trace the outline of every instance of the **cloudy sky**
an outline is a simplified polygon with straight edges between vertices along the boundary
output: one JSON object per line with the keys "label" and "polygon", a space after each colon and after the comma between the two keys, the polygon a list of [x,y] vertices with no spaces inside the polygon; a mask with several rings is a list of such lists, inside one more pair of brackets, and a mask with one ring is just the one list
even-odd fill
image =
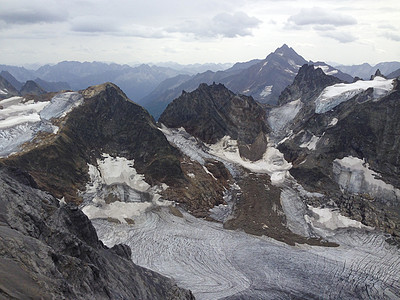
{"label": "cloudy sky", "polygon": [[357,64],[365,62],[373,64],[383,61],[400,61],[400,2],[396,0],[308,1],[279,0],[102,0],[0,0],[0,64],[26,65],[33,63],[54,63],[65,60],[96,61],[123,63],[172,61],[184,64],[194,63],[247,61],[256,58],[263,58],[277,48],[286,43],[307,60],[320,60],[345,64]]}

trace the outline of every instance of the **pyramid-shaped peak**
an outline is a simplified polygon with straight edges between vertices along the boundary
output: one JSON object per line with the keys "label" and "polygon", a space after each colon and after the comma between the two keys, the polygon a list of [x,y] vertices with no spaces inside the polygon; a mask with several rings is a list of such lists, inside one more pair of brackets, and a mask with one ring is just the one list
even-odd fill
{"label": "pyramid-shaped peak", "polygon": [[282,46],[276,49],[274,53],[279,54],[280,54],[287,55],[285,54],[296,52],[293,49],[286,44],[283,44]]}

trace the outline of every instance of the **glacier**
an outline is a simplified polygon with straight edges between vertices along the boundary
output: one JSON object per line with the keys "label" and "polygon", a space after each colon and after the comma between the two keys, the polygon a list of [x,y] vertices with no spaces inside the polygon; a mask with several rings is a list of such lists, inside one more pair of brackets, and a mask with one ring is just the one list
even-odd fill
{"label": "glacier", "polygon": [[315,101],[315,112],[319,114],[324,113],[336,107],[341,103],[349,100],[353,97],[370,88],[373,88],[373,99],[375,100],[380,98],[384,96],[390,92],[393,88],[393,79],[389,80],[382,77],[377,76],[372,80],[367,81],[359,80],[353,83],[348,84],[342,83],[336,84],[332,86],[326,87],[321,93]]}
{"label": "glacier", "polygon": [[51,118],[58,118],[64,116],[74,107],[80,104],[83,98],[79,93],[72,92],[58,94],[49,101],[41,101],[35,102],[32,100],[27,101],[22,97],[12,97],[0,101],[0,106],[4,107],[0,111],[0,157],[5,157],[21,150],[21,145],[33,139],[38,132],[56,133],[59,130],[57,126],[52,125]]}
{"label": "glacier", "polygon": [[[311,237],[320,236],[338,244],[338,247],[324,247],[301,244],[291,246],[265,236],[253,236],[243,232],[223,229],[223,224],[196,218],[181,209],[181,215],[173,214],[170,209],[174,202],[159,199],[160,205],[151,200],[157,193],[156,187],[149,187],[146,191],[151,195],[146,199],[126,204],[148,203],[145,209],[138,208],[130,215],[135,222],[126,222],[120,217],[120,222],[106,221],[109,216],[117,217],[106,208],[104,200],[96,202],[89,199],[96,194],[86,195],[88,201],[82,207],[91,219],[100,239],[109,247],[123,242],[133,249],[132,260],[138,264],[172,278],[181,286],[192,290],[197,299],[278,299],[301,298],[345,299],[364,298],[395,299],[400,289],[400,249],[386,243],[386,236],[353,220],[348,219],[332,209],[307,206],[301,199],[305,197],[323,197],[318,193],[309,193],[288,174],[291,165],[285,161],[282,154],[271,143],[261,161],[252,162],[240,157],[235,140],[225,137],[214,145],[204,145],[181,129],[171,129],[161,128],[168,140],[191,158],[201,163],[207,158],[217,159],[227,165],[236,177],[244,167],[249,172],[271,174],[272,183],[282,188],[281,201],[287,220],[287,226],[298,234]],[[101,178],[97,182],[93,181],[89,189],[100,191],[106,186],[107,176],[112,177],[111,186],[119,185],[128,186],[129,170],[133,176],[140,176],[134,169],[134,162],[114,157],[114,165],[121,164],[117,169],[112,166],[105,167],[102,176],[100,160],[97,167],[91,166],[91,178]],[[223,221],[230,216],[232,209],[230,191],[241,188],[233,183],[223,196],[228,204],[215,207],[209,213],[215,219]],[[89,213],[86,205],[105,210],[103,215],[98,211]],[[121,204],[119,213],[124,217],[128,210]],[[104,153],[103,163],[108,164],[111,158]],[[131,190],[139,194],[139,185],[134,184]]]}

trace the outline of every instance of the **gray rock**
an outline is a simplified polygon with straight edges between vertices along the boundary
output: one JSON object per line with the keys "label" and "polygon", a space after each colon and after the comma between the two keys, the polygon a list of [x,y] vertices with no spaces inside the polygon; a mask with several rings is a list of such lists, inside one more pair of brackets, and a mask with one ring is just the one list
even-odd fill
{"label": "gray rock", "polygon": [[0,298],[13,299],[194,299],[191,292],[177,287],[172,280],[134,264],[130,259],[131,251],[127,245],[117,245],[110,249],[103,245],[98,239],[96,232],[89,219],[77,208],[71,205],[59,205],[58,200],[48,194],[29,185],[33,181],[30,176],[17,170],[2,168],[0,172],[0,278]]}

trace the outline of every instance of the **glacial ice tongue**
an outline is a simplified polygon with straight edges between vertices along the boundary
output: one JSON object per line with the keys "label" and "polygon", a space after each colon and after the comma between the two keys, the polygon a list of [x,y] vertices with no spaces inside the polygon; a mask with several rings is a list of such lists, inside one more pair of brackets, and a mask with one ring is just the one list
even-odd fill
{"label": "glacial ice tongue", "polygon": [[315,101],[316,107],[315,112],[319,114],[324,113],[332,109],[337,106],[341,103],[349,100],[353,97],[370,88],[374,88],[373,95],[373,99],[378,99],[384,96],[388,93],[393,89],[393,84],[394,80],[389,80],[378,76],[373,79],[374,80],[366,81],[360,80],[356,82],[348,84],[342,83],[336,84],[325,88],[319,96]]}

